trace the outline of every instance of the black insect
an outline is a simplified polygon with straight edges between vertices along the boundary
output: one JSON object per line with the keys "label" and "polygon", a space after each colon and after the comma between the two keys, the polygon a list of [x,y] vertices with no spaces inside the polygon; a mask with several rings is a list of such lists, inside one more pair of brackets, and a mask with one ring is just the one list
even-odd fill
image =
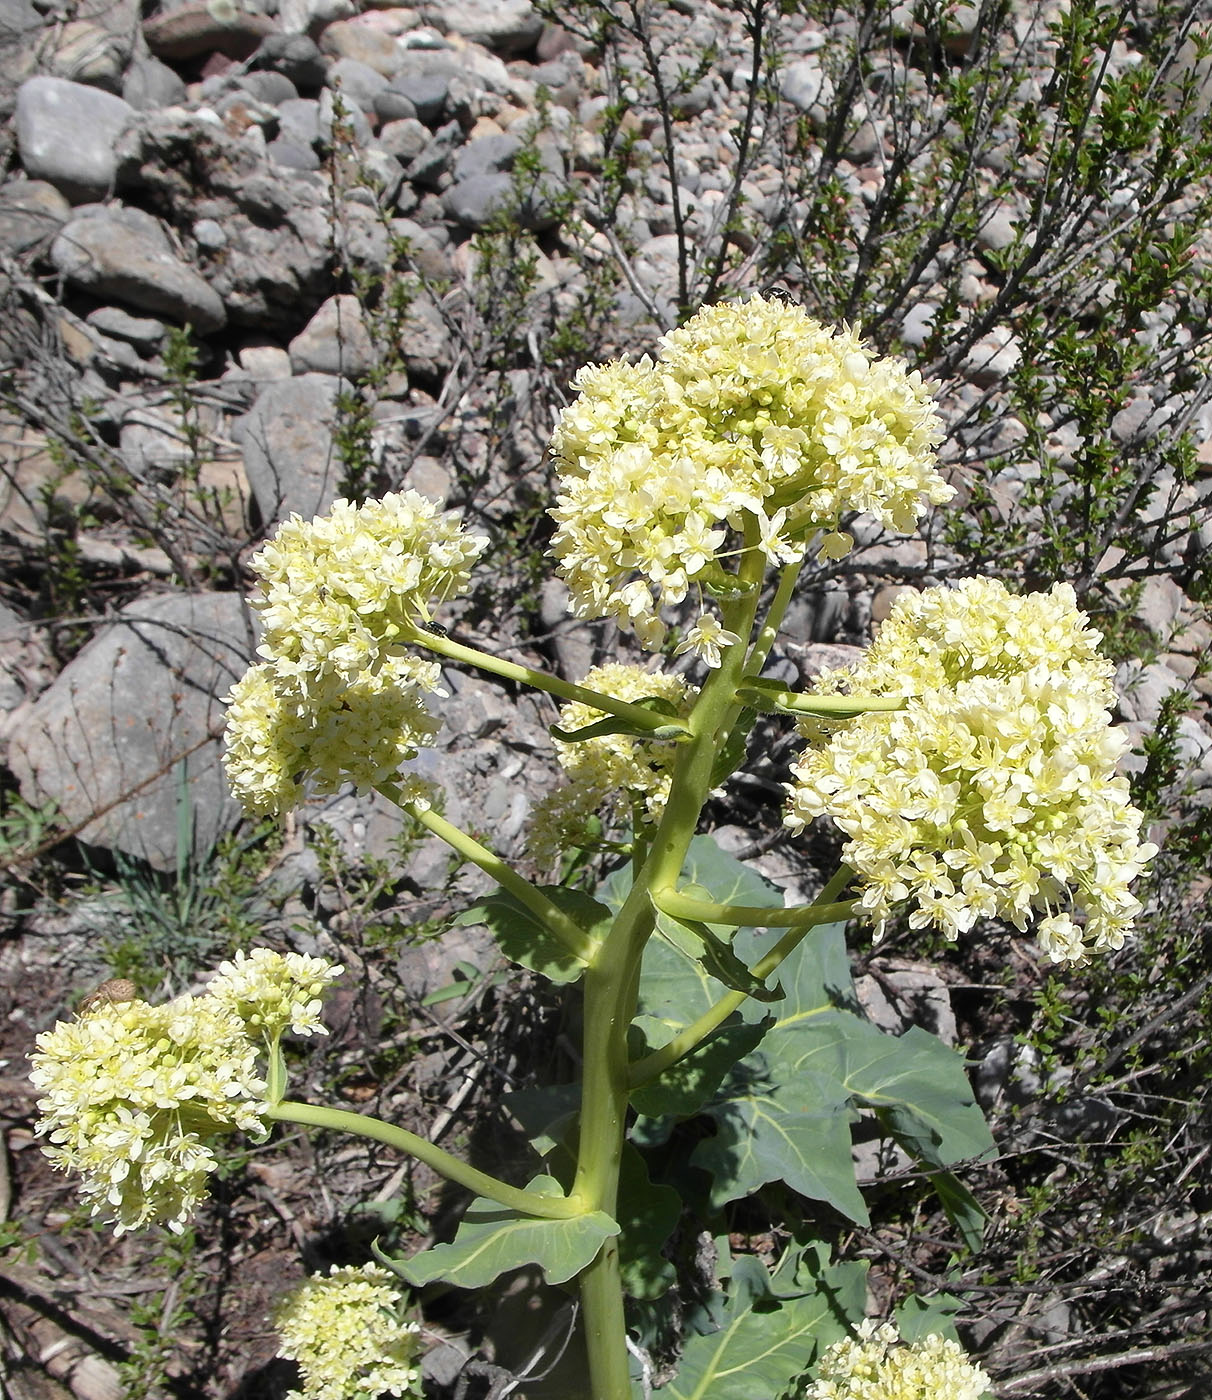
{"label": "black insect", "polygon": [[444,626],[431,620],[421,622],[422,628],[433,635],[443,638],[448,638],[450,635],[449,630]]}

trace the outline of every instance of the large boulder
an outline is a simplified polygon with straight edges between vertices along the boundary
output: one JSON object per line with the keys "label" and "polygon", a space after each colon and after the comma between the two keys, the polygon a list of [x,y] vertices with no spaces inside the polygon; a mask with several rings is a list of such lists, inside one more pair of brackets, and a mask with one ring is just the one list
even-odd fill
{"label": "large boulder", "polygon": [[204,334],[220,329],[227,321],[223,302],[213,288],[188,264],[178,258],[166,231],[155,217],[139,209],[108,205],[83,209],[61,231],[51,246],[51,260],[58,271],[71,283],[101,299],[112,298],[138,310],[152,312],[188,324]]}
{"label": "large boulder", "polygon": [[332,375],[306,373],[290,379],[268,382],[242,422],[244,468],[260,523],[267,530],[294,511],[307,518],[326,510],[335,497],[343,468],[334,449],[334,427],[339,416],[337,398],[347,383]]}
{"label": "large boulder", "polygon": [[229,794],[220,763],[220,739],[224,715],[223,697],[245,670],[255,650],[254,634],[241,597],[233,593],[159,595],[132,604],[83,649],[33,704],[16,715],[8,736],[8,763],[26,800],[34,804],[55,801],[62,821],[88,843],[120,851],[165,870],[174,869],[178,858],[179,806],[183,793],[193,818],[193,854],[201,855],[238,819],[239,809]]}
{"label": "large boulder", "polygon": [[23,82],[17,96],[15,125],[21,162],[28,176],[50,182],[75,204],[103,199],[112,189],[116,172],[115,146],[122,131],[136,115],[134,109],[121,98],[97,88],[55,77],[37,76]]}

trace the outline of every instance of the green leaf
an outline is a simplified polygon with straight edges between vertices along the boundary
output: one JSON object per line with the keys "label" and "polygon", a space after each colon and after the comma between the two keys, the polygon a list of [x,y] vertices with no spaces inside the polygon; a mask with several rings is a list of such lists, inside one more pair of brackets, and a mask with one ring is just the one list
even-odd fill
{"label": "green leaf", "polygon": [[[454,923],[459,925],[482,924],[489,929],[505,956],[558,984],[572,983],[581,976],[586,964],[555,938],[533,912],[507,891],[498,888],[455,918]],[[603,938],[612,916],[611,911],[585,892],[561,886],[537,887],[547,899],[575,922],[591,938]]]}
{"label": "green leaf", "polygon": [[681,1215],[682,1201],[677,1191],[668,1185],[651,1183],[644,1158],[633,1146],[624,1144],[616,1209],[621,1232],[619,1244],[621,1273],[624,1290],[630,1297],[649,1300],[663,1296],[675,1282],[676,1274],[672,1265],[660,1255],[662,1247],[676,1228]]}
{"label": "green leaf", "polygon": [[940,1170],[929,1174],[929,1180],[939,1199],[949,1220],[960,1235],[964,1247],[969,1251],[975,1253],[983,1246],[984,1230],[987,1214],[973,1194],[952,1173]]}
{"label": "green leaf", "polygon": [[962,1310],[963,1304],[959,1298],[946,1293],[939,1293],[928,1299],[916,1294],[910,1295],[895,1309],[895,1321],[901,1336],[906,1342],[914,1342],[935,1332],[953,1341],[959,1340],[953,1321],[955,1315]]}
{"label": "green leaf", "polygon": [[[699,1111],[713,1096],[734,1064],[757,1048],[769,1022],[747,1023],[734,1016],[687,1055],[657,1078],[633,1092],[631,1102],[638,1112],[651,1117],[687,1117]],[[645,1053],[663,1047],[676,1031],[666,1022],[642,1015],[635,1023],[646,1043]]]}
{"label": "green leaf", "polygon": [[[619,1233],[619,1225],[600,1210],[565,1220],[549,1220],[526,1216],[479,1197],[469,1207],[452,1242],[435,1246],[407,1260],[392,1260],[375,1253],[405,1281],[416,1288],[439,1280],[467,1288],[484,1287],[502,1274],[532,1264],[538,1264],[550,1284],[566,1283],[592,1262],[605,1240]],[[529,1190],[548,1195],[562,1195],[557,1182],[542,1175],[530,1183]]]}
{"label": "green leaf", "polygon": [[[824,1201],[850,1219],[865,1225],[869,1219],[862,1196],[857,1187],[852,1160],[848,1094],[835,1079],[808,1073],[796,1079],[760,1080],[738,1085],[705,1109],[716,1122],[716,1135],[701,1142],[692,1154],[692,1162],[713,1173],[712,1204],[718,1207],[731,1200],[750,1194],[770,1182],[781,1181],[808,1198]],[[759,1055],[737,1067],[737,1071],[746,1071]],[[734,1082],[743,1078],[734,1071]]]}
{"label": "green leaf", "polygon": [[691,1338],[686,1345],[676,1377],[660,1394],[674,1400],[754,1400],[780,1396],[807,1370],[818,1350],[847,1334],[847,1320],[863,1316],[866,1265],[851,1263],[820,1268],[810,1290],[795,1296],[776,1296],[762,1263],[749,1255],[735,1260],[723,1324],[716,1332]]}
{"label": "green leaf", "polygon": [[550,727],[550,733],[561,742],[572,743],[619,734],[645,739],[685,739],[689,733],[681,720],[677,707],[665,697],[651,696],[630,703],[655,714],[670,718],[675,723],[657,728],[641,725],[620,716],[608,714],[602,719],[571,731],[566,731],[554,725]]}

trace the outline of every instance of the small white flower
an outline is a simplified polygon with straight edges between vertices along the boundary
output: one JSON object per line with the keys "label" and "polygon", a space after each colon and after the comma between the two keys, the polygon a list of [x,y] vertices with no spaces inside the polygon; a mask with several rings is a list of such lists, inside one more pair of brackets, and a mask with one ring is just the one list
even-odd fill
{"label": "small white flower", "polygon": [[721,650],[739,643],[741,639],[737,634],[724,628],[713,614],[704,613],[688,631],[685,638],[675,649],[675,655],[692,651],[700,657],[706,665],[714,669],[719,667],[722,659]]}

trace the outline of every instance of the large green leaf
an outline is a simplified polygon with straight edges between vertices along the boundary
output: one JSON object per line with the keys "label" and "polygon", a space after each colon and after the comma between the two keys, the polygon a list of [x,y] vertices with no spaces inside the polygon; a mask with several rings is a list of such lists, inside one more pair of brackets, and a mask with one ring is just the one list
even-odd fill
{"label": "large green leaf", "polygon": [[[555,938],[532,911],[505,890],[498,888],[456,918],[455,924],[482,924],[489,929],[505,956],[558,984],[568,983],[579,979],[586,964]],[[603,937],[612,916],[611,911],[585,892],[560,886],[539,887],[547,899],[575,922],[590,937]]]}
{"label": "large green leaf", "polygon": [[661,1254],[662,1247],[678,1225],[683,1204],[678,1192],[668,1185],[651,1183],[644,1159],[634,1147],[625,1144],[621,1164],[618,1200],[616,1210],[621,1230],[619,1245],[621,1272],[624,1290],[630,1297],[650,1300],[662,1296],[673,1285],[676,1276],[674,1268]]}
{"label": "large green leaf", "polygon": [[[470,1205],[451,1243],[437,1245],[407,1260],[383,1260],[404,1280],[416,1288],[440,1280],[467,1288],[484,1287],[502,1274],[532,1264],[538,1264],[550,1284],[564,1283],[582,1271],[594,1258],[605,1241],[619,1232],[619,1225],[603,1212],[594,1212],[561,1221],[525,1216],[479,1197]],[[538,1177],[527,1188],[540,1194],[561,1195],[559,1186],[551,1177]]]}
{"label": "large green leaf", "polygon": [[[632,1103],[639,1113],[653,1117],[687,1117],[699,1111],[715,1094],[733,1066],[757,1047],[767,1028],[767,1022],[751,1024],[735,1016],[657,1078],[633,1092]],[[645,1050],[654,1050],[666,1044],[675,1032],[666,1021],[640,1015],[634,1024],[645,1042]]]}
{"label": "large green leaf", "polygon": [[780,1296],[776,1294],[761,1263],[750,1256],[735,1260],[723,1324],[716,1332],[691,1338],[686,1345],[677,1374],[660,1395],[679,1400],[774,1400],[808,1369],[818,1350],[846,1334],[848,1320],[863,1316],[866,1265],[853,1263],[819,1267],[810,1292]]}

